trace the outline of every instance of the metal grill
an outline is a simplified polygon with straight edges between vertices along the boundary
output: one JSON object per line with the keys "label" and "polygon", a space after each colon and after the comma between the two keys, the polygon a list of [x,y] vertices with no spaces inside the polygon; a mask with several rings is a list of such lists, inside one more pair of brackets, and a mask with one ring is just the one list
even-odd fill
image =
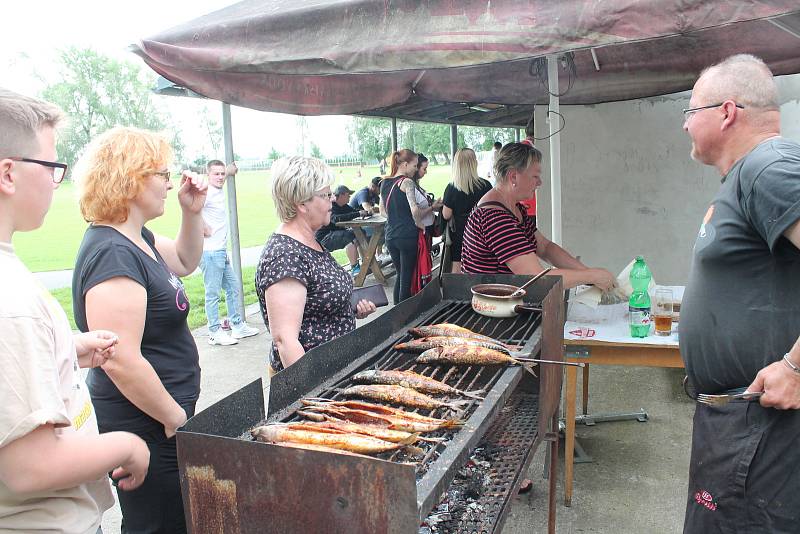
{"label": "metal grill", "polygon": [[[487,392],[493,388],[506,370],[506,366],[463,366],[419,364],[415,362],[416,354],[398,351],[393,348],[396,343],[410,340],[414,337],[406,333],[380,351],[362,366],[355,369],[353,373],[334,382],[320,392],[319,397],[334,400],[344,399],[339,391],[353,384],[350,377],[363,369],[394,370],[410,370],[437,380],[464,391],[478,391]],[[474,312],[470,304],[461,302],[445,302],[416,324],[407,327],[445,323],[457,324],[478,333],[492,337],[506,344],[520,345],[521,350],[531,350],[538,339],[535,335],[541,321],[540,313],[519,316],[506,322],[490,319]],[[424,458],[417,463],[417,476],[419,480],[428,470],[429,464],[440,456],[458,429],[438,431],[427,435],[433,437],[445,437],[445,441],[434,443],[421,441],[416,445],[425,451]],[[405,408],[403,410],[431,417],[468,419],[481,404],[481,400],[472,400],[456,413],[447,408],[440,408],[432,410]],[[380,456],[392,461],[404,461],[408,458],[401,450]],[[296,421],[304,419],[291,412],[283,421]]]}
{"label": "metal grill", "polygon": [[513,491],[529,462],[533,452],[532,447],[537,438],[538,406],[538,396],[519,392],[514,394],[501,411],[499,416],[475,449],[483,450],[482,458],[489,459],[488,477],[492,481],[479,498],[475,500],[479,514],[462,514],[457,518],[439,524],[438,532],[452,534],[489,534],[500,530],[505,519],[502,512],[513,495]]}
{"label": "metal grill", "polygon": [[[220,532],[303,534],[310,532],[346,531],[356,533],[408,534],[416,530],[450,485],[481,441],[503,452],[491,462],[492,486],[483,496],[485,513],[455,532],[497,531],[508,511],[508,501],[524,471],[526,447],[532,455],[557,410],[562,371],[551,366],[540,367],[538,380],[518,366],[460,366],[415,364],[416,355],[395,351],[393,345],[410,339],[409,327],[449,322],[509,344],[522,346],[521,353],[560,360],[563,294],[559,279],[547,277],[533,285],[526,299],[529,304],[541,304],[542,313],[523,314],[509,319],[486,318],[471,311],[469,287],[478,283],[504,282],[519,285],[525,281],[524,277],[444,275],[441,287],[435,279],[422,293],[392,308],[365,327],[314,349],[271,380],[267,415],[260,381],[256,381],[194,416],[178,434],[179,462],[184,499],[193,534],[209,531],[206,516],[222,516],[235,509],[239,525]],[[411,370],[442,381],[464,391],[485,390],[485,398],[468,403],[460,414],[420,410],[423,415],[438,417],[454,415],[465,422],[462,429],[441,432],[444,443],[423,443],[424,460],[418,468],[395,457],[368,458],[292,448],[241,439],[248,429],[262,422],[292,421],[304,397],[340,398],[356,372],[371,368]],[[489,431],[501,436],[495,445],[485,437]],[[302,499],[305,511],[300,518],[294,512]]]}

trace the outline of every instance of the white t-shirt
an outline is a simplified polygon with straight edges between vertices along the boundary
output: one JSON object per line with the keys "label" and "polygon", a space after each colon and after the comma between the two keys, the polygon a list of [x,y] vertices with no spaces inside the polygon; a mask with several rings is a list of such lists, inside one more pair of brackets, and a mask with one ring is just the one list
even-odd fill
{"label": "white t-shirt", "polygon": [[[98,435],[96,416],[85,384],[79,370],[72,332],[63,309],[16,256],[10,243],[0,243],[0,367],[0,448],[45,424],[55,424],[57,434],[77,433],[83,435]],[[68,489],[24,494],[14,493],[0,481],[0,532],[55,532],[71,534],[96,533],[103,512],[114,504],[108,479],[104,476],[96,481]]]}
{"label": "white t-shirt", "polygon": [[[416,202],[419,207],[430,207],[431,205],[427,196],[417,187],[415,187],[415,198]],[[434,223],[435,215],[433,212],[431,212],[422,218],[422,224],[426,227],[430,226]]]}
{"label": "white t-shirt", "polygon": [[209,185],[205,204],[202,210],[202,216],[205,222],[211,229],[211,236],[204,239],[203,251],[209,251],[227,249],[227,241],[228,223],[225,196],[223,189]]}

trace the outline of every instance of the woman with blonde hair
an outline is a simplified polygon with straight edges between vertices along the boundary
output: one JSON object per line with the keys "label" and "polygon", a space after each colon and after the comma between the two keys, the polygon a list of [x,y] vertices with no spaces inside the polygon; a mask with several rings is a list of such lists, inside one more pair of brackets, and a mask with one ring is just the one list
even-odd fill
{"label": "woman with blonde hair", "polygon": [[365,317],[376,310],[375,304],[366,300],[359,301],[354,312],[350,303],[353,287],[352,277],[315,238],[316,231],[330,223],[333,174],[330,168],[319,159],[296,156],[277,160],[272,167],[272,196],[281,223],[267,241],[256,269],[255,284],[262,315],[272,334],[273,342],[270,354],[269,374],[272,375],[293,364],[309,350],[355,329],[355,319]]}
{"label": "woman with blonde hair", "polygon": [[[390,176],[381,181],[381,212],[387,219],[385,230],[385,243],[397,272],[393,293],[393,304],[397,304],[412,296],[412,280],[417,262],[419,237],[420,231],[425,232],[427,217],[432,224],[432,213],[441,208],[441,200],[429,203],[420,201],[419,190],[415,179],[417,175],[418,155],[409,149],[403,149],[392,153]],[[427,158],[422,175],[427,170]]]}
{"label": "woman with blonde hair", "polygon": [[447,185],[444,192],[442,214],[444,219],[452,222],[450,234],[452,267],[450,272],[461,273],[461,259],[464,231],[469,215],[481,199],[492,187],[491,183],[478,176],[477,169],[478,164],[475,152],[468,148],[462,148],[457,151],[453,158],[452,175],[452,182]]}
{"label": "woman with blonde hair", "polygon": [[199,355],[186,320],[189,313],[189,302],[179,276],[191,275],[200,261],[203,245],[203,222],[201,214],[207,187],[202,178],[187,172],[182,174],[177,194],[183,218],[177,238],[173,240],[153,233],[145,225],[163,214],[168,192],[173,188],[169,168],[173,153],[165,136],[134,128],[116,127],[95,138],[78,164],[74,174],[80,188],[80,210],[89,224],[77,255],[72,284],[74,317],[80,331],[100,329],[114,331],[119,337],[115,358],[89,372],[87,383],[97,415],[100,433],[123,430],[135,433],[145,441],[152,457],[146,481],[134,491],[117,493],[123,517],[122,532],[186,532],[178,472],[175,432],[193,414],[200,389]]}

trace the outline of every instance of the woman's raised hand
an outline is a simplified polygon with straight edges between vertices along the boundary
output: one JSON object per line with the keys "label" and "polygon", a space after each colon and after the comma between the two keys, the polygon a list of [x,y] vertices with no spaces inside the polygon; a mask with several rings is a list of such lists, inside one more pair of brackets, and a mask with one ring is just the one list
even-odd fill
{"label": "woman's raised hand", "polygon": [[188,170],[183,170],[181,176],[180,187],[178,191],[179,204],[184,211],[194,214],[199,214],[205,204],[208,184],[205,177]]}

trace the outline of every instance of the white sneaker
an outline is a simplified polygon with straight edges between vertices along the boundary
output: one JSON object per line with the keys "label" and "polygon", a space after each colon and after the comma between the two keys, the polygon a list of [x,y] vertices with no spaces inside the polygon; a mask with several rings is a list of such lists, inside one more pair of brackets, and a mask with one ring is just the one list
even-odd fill
{"label": "white sneaker", "polygon": [[257,335],[261,332],[257,329],[248,325],[246,322],[243,322],[238,325],[232,325],[231,333],[231,337],[236,340]]}
{"label": "white sneaker", "polygon": [[221,328],[215,332],[210,332],[208,337],[208,341],[209,345],[220,345],[225,346],[237,344],[238,340],[233,338],[228,333],[224,331]]}

